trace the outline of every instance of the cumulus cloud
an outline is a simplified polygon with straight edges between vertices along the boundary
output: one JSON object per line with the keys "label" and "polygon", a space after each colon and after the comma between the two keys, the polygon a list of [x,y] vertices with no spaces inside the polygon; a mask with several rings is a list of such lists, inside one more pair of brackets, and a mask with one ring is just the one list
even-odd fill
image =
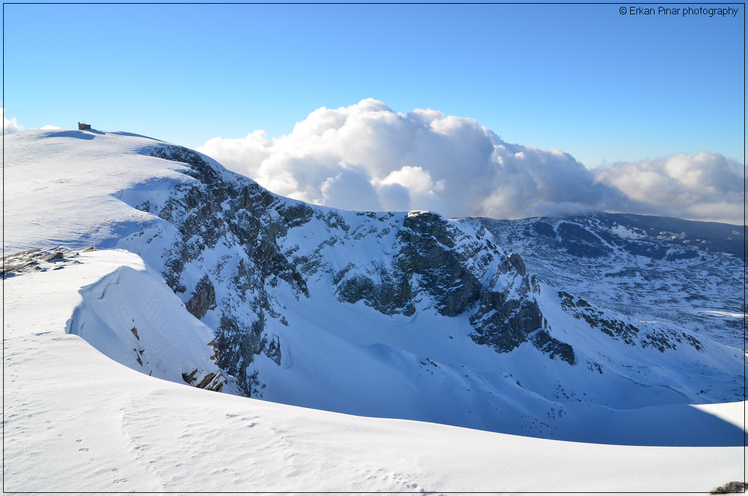
{"label": "cumulus cloud", "polygon": [[351,210],[381,210],[381,204],[377,193],[365,173],[365,172],[353,169],[344,169],[334,177],[330,177],[322,183],[320,189],[324,204]]}
{"label": "cumulus cloud", "polygon": [[659,161],[615,165],[605,170],[589,170],[567,153],[506,143],[497,135],[472,119],[445,115],[439,111],[418,109],[405,113],[396,113],[381,101],[366,99],[352,106],[335,109],[320,108],[313,112],[288,135],[268,140],[264,131],[255,131],[242,139],[213,138],[198,150],[214,158],[229,168],[252,178],[275,193],[313,203],[355,210],[432,210],[451,217],[484,216],[499,218],[519,218],[539,215],[560,216],[603,210],[643,213],[735,222],[737,209],[742,223],[742,196],[737,204],[733,194],[737,188],[742,192],[742,166],[717,154],[675,155]]}
{"label": "cumulus cloud", "polygon": [[24,126],[20,125],[15,118],[10,119],[10,120],[5,117],[4,112],[4,108],[2,108],[3,118],[3,122],[4,126],[3,130],[5,134],[8,134],[24,130]]}
{"label": "cumulus cloud", "polygon": [[745,185],[743,165],[719,154],[702,151],[692,156],[684,153],[671,155],[662,159],[642,161],[634,164],[628,163],[615,164],[611,168],[594,170],[596,183],[614,188],[622,194],[610,207],[621,211],[705,220],[715,220],[742,225],[743,218]]}

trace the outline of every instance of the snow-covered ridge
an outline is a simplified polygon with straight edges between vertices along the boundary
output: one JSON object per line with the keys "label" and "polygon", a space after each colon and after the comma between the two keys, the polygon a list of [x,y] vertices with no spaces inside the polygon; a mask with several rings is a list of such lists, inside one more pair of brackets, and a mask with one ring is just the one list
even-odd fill
{"label": "snow-covered ridge", "polygon": [[[116,270],[85,291],[72,321],[114,330],[88,341],[116,361],[146,373],[143,358],[160,346],[137,347],[144,334],[132,320],[155,321],[144,302],[122,306],[138,312],[110,309],[127,302],[131,291],[149,295],[171,290],[173,323],[191,327],[200,338],[201,356],[167,366],[162,378],[199,385],[211,373],[232,383],[234,377],[246,394],[278,402],[362,415],[422,420],[495,431],[565,439],[628,444],[740,444],[733,426],[675,435],[666,425],[654,423],[644,430],[636,421],[645,410],[741,399],[742,353],[667,323],[656,324],[667,346],[636,346],[573,312],[557,289],[543,284],[527,271],[520,255],[507,253],[481,224],[449,221],[429,212],[353,212],[309,205],[274,195],[250,180],[230,172],[206,156],[184,148],[125,133],[31,131],[6,137],[6,219],[6,251],[61,245],[74,250],[89,246],[124,249],[143,258],[143,271]],[[182,338],[161,329],[170,324],[159,320],[152,335],[165,337],[164,350]],[[617,431],[589,428],[615,418],[624,419]],[[187,356],[195,350],[189,345],[183,353],[163,352],[161,357]],[[111,300],[98,300],[106,287],[115,292]],[[606,321],[632,322],[625,317],[607,316]],[[651,326],[633,323],[645,335]],[[86,329],[70,325],[86,340]]]}

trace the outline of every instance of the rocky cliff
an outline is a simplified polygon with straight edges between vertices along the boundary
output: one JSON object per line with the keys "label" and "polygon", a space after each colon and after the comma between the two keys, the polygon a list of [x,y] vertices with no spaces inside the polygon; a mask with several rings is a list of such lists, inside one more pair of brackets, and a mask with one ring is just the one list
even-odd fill
{"label": "rocky cliff", "polygon": [[[326,274],[332,290],[341,302],[355,303],[360,301],[383,314],[412,316],[418,303],[432,308],[442,316],[468,315],[473,329],[469,336],[478,344],[488,346],[498,353],[507,353],[527,341],[552,358],[575,364],[574,348],[551,336],[532,290],[538,291],[518,254],[507,254],[492,242],[490,233],[477,225],[446,220],[437,214],[425,211],[352,214],[355,222],[333,209],[312,206],[273,195],[252,181],[238,176],[228,176],[208,159],[191,150],[176,146],[159,146],[150,153],[157,158],[188,164],[186,173],[198,181],[175,186],[162,201],[151,198],[132,206],[155,215],[174,226],[178,232],[168,248],[158,255],[163,263],[163,277],[194,316],[214,325],[220,366],[240,379],[245,390],[260,395],[260,380],[250,367],[257,355],[264,354],[280,365],[281,357],[279,337],[266,331],[268,318],[283,323],[283,314],[270,289],[284,284],[300,299],[309,299],[308,280]],[[374,244],[382,249],[343,265],[335,247],[343,245],[348,252]],[[314,241],[303,244],[293,242],[290,230]],[[217,251],[223,253],[216,261],[212,255]],[[219,291],[213,281],[220,283]]]}

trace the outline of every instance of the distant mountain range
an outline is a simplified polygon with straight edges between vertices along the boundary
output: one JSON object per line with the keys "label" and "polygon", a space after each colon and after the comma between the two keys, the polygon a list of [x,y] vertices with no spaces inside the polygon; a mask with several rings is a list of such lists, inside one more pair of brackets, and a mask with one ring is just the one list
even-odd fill
{"label": "distant mountain range", "polygon": [[699,257],[699,251],[720,252],[742,258],[746,257],[745,246],[745,235],[743,226],[712,222],[690,221],[676,218],[615,213],[599,213],[592,215],[568,217],[553,233],[546,224],[556,224],[555,219],[528,219],[524,221],[516,221],[524,226],[529,224],[531,231],[523,234],[528,237],[540,236],[556,238],[568,254],[579,257],[594,258],[621,252],[647,257],[656,260],[666,259],[671,260],[693,258]]}
{"label": "distant mountain range", "polygon": [[663,217],[601,213],[562,219],[539,218],[515,220],[476,219],[488,228],[500,245],[522,254],[529,270],[537,274],[539,279],[555,287],[567,288],[604,307],[641,319],[673,322],[726,344],[744,349],[744,227],[710,222],[699,222]]}

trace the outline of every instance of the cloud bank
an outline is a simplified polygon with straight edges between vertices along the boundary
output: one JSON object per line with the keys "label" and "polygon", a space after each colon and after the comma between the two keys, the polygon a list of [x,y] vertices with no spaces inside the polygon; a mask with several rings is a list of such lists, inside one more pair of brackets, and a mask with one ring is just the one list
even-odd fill
{"label": "cloud bank", "polygon": [[16,118],[7,119],[4,114],[4,108],[0,108],[2,110],[3,118],[3,128],[4,134],[8,134],[21,131],[24,129],[24,126],[18,124]]}
{"label": "cloud bank", "polygon": [[[0,107],[0,111],[2,111],[3,117],[3,128],[4,134],[9,134],[22,131],[26,128],[18,123],[16,118],[9,119],[5,117],[4,112],[4,108]],[[39,129],[46,130],[57,130],[61,129],[57,126],[49,125],[44,126]]]}
{"label": "cloud bank", "polygon": [[743,166],[718,154],[702,152],[695,155],[677,154],[659,160],[615,165],[605,169],[589,170],[567,153],[506,143],[493,132],[472,119],[445,115],[439,111],[417,109],[406,114],[394,112],[381,101],[366,99],[352,106],[335,109],[320,108],[296,125],[290,135],[268,140],[264,131],[256,131],[241,139],[214,138],[198,149],[233,170],[248,176],[275,193],[312,203],[354,210],[397,210],[428,209],[452,217],[483,216],[498,218],[518,218],[542,215],[559,216],[604,210],[719,221],[743,224]]}
{"label": "cloud bank", "polygon": [[595,170],[596,182],[616,189],[624,197],[614,206],[620,211],[678,217],[699,220],[713,220],[737,224],[743,224],[745,182],[744,177],[744,168],[740,163],[726,158],[720,154],[702,151],[692,156],[684,153],[676,154],[654,161],[642,161],[635,164],[621,163],[604,170]]}

